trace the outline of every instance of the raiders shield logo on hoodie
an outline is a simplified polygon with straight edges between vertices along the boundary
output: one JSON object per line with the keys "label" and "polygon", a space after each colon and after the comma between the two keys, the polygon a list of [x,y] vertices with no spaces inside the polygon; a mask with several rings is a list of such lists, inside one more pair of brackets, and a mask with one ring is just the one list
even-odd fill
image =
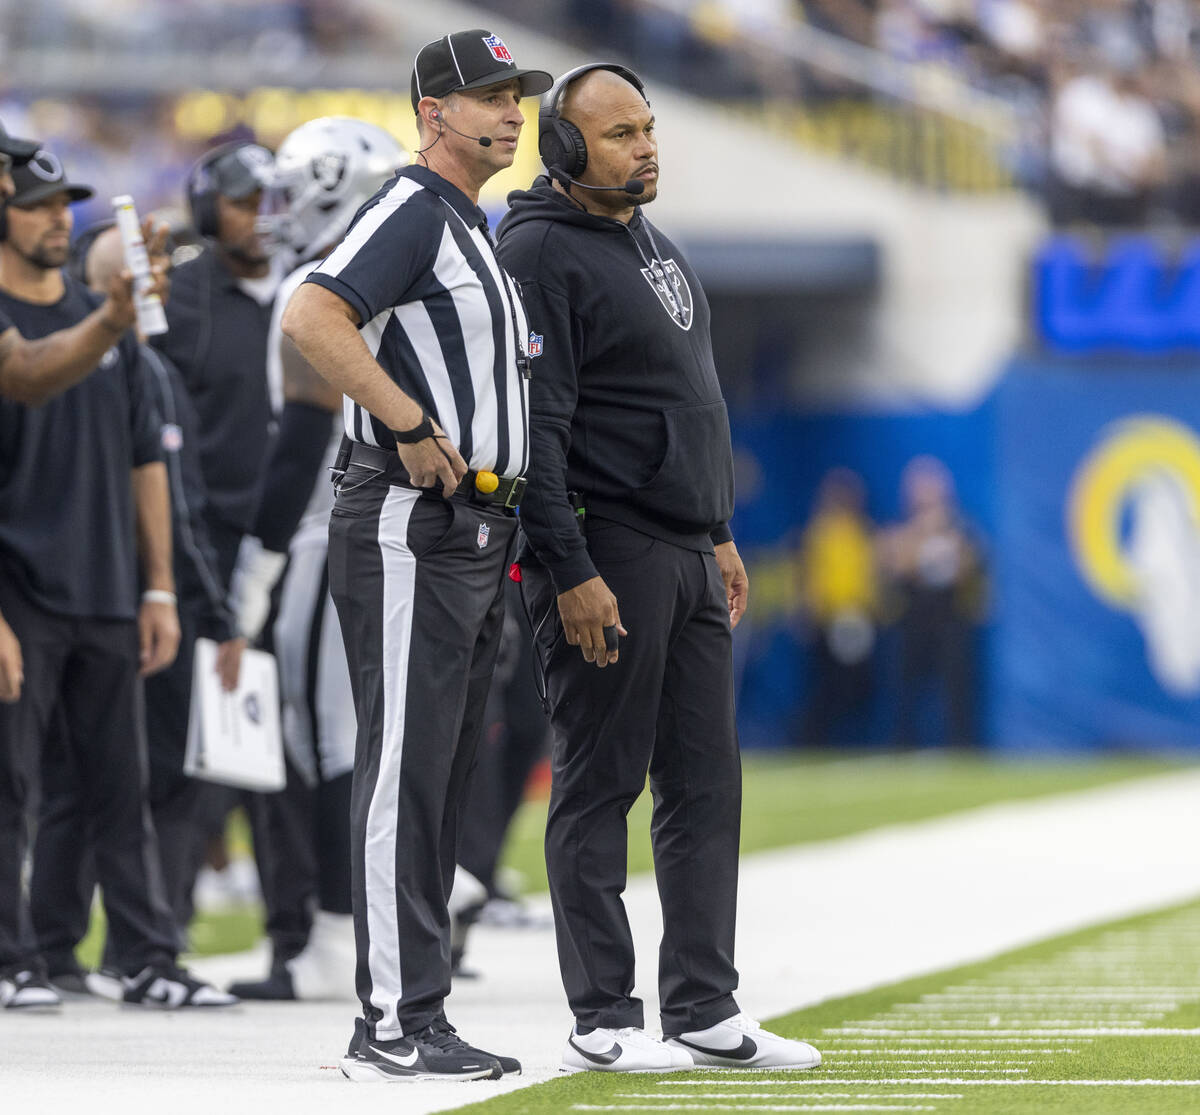
{"label": "raiders shield logo on hoodie", "polygon": [[642,268],[641,272],[658,296],[662,304],[678,326],[686,331],[690,329],[693,318],[693,308],[692,295],[684,274],[672,258],[661,262],[655,259],[650,267]]}

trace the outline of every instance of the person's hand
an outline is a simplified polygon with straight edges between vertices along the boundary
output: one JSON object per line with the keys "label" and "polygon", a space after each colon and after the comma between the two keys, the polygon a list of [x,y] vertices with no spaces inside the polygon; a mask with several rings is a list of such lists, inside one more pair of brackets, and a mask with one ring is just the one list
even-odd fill
{"label": "person's hand", "polygon": [[150,262],[152,283],[147,293],[158,295],[164,305],[168,302],[170,286],[169,274],[170,268],[170,258],[166,251],[169,229],[165,222],[159,222],[156,227],[153,217],[146,217],[142,224],[142,233]]}
{"label": "person's hand", "polygon": [[[134,280],[131,272],[126,268],[111,277],[106,288],[107,299],[103,309],[103,319],[106,325],[115,332],[122,332],[136,324],[136,311],[133,299]],[[169,258],[165,252],[168,229],[167,224],[159,224],[156,229],[152,218],[143,220],[142,233],[150,260],[152,282],[147,292],[157,294],[165,304],[169,293]]]}
{"label": "person's hand", "polygon": [[247,640],[240,636],[218,644],[216,658],[216,672],[225,691],[232,692],[237,689],[239,679],[242,654],[246,648]]}
{"label": "person's hand", "polygon": [[736,628],[746,609],[748,597],[748,575],[733,540],[715,546],[715,554],[727,595],[731,628]]}
{"label": "person's hand", "polygon": [[397,451],[413,485],[419,488],[431,488],[440,480],[442,484],[442,492],[445,497],[450,497],[468,471],[467,464],[436,422],[431,421],[435,436],[410,444],[397,444]]}
{"label": "person's hand", "polygon": [[[619,650],[614,635],[623,637],[629,634],[621,623],[616,598],[601,577],[596,576],[559,595],[558,605],[567,643],[580,647],[585,660],[602,668],[619,660]],[[605,627],[613,630],[606,641]]]}
{"label": "person's hand", "polygon": [[0,702],[11,703],[19,700],[24,679],[22,654],[19,641],[11,628],[4,619],[0,616]]}
{"label": "person's hand", "polygon": [[140,676],[147,677],[164,669],[173,662],[177,652],[181,635],[177,611],[174,604],[152,601],[143,601],[138,612],[138,624],[140,644]]}

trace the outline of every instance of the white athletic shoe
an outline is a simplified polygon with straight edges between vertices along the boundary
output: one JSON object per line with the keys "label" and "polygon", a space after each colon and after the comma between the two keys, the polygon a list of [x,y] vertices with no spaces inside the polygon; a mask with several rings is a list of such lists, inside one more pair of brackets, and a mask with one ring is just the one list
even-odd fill
{"label": "white athletic shoe", "polygon": [[302,951],[286,964],[293,986],[295,998],[308,1001],[355,1001],[357,997],[355,986],[355,972],[357,960],[352,916],[316,910],[308,942]]}
{"label": "white athletic shoe", "polygon": [[0,1009],[41,1012],[46,1011],[55,1011],[63,1005],[60,996],[41,975],[31,970],[8,971],[0,976]]}
{"label": "white athletic shoe", "polygon": [[741,1012],[705,1030],[670,1035],[664,1038],[665,1044],[689,1052],[696,1067],[784,1069],[811,1069],[821,1065],[821,1056],[817,1049],[805,1042],[784,1038],[765,1030],[755,1021]]}
{"label": "white athletic shoe", "polygon": [[561,1067],[562,1071],[649,1072],[672,1072],[694,1068],[692,1057],[683,1048],[673,1048],[652,1037],[640,1029],[629,1027],[617,1029],[596,1028],[582,1035],[577,1024],[569,1036]]}

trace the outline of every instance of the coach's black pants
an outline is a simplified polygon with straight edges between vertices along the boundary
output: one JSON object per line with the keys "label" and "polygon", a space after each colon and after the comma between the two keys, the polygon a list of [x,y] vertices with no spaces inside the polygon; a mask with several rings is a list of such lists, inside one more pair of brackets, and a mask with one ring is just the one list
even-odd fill
{"label": "coach's black pants", "polygon": [[22,645],[26,681],[20,701],[0,707],[0,969],[35,964],[38,957],[20,881],[30,811],[34,801],[42,752],[57,714],[62,746],[78,770],[85,790],[85,833],[95,849],[96,874],[109,902],[115,962],[130,973],[149,963],[173,960],[176,952],[146,799],[146,772],[136,624],[124,621],[66,619],[45,612],[0,578],[0,609]]}
{"label": "coach's black pants", "polygon": [[502,589],[517,522],[506,512],[391,485],[360,466],[351,465],[331,516],[329,558],[330,586],[343,631],[358,722],[351,811],[352,831],[351,883],[358,954],[357,985],[369,1031],[386,1041],[420,1029],[441,1015],[451,976],[447,899],[453,882],[459,811],[478,739],[504,617]]}
{"label": "coach's black pants", "polygon": [[544,666],[554,734],[551,797],[546,839],[547,863],[563,979],[571,1009],[581,1024],[615,1028],[644,1025],[642,1002],[634,996],[634,945],[621,896],[627,877],[627,813],[649,779],[654,800],[652,842],[664,927],[658,966],[662,1029],[669,1034],[706,1028],[736,1013],[734,951],[740,822],[741,774],[734,713],[731,637],[726,594],[714,556],[680,548],[614,523],[592,518],[587,525],[588,553],[615,597],[628,637],[622,640],[619,662],[601,669],[585,661],[579,648],[566,643],[549,574],[538,564],[522,565],[527,605],[537,633],[537,651]]}

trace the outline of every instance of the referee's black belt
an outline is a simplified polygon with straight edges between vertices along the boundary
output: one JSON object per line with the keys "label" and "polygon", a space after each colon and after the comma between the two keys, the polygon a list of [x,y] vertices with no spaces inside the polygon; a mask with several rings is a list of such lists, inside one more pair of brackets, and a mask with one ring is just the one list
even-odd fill
{"label": "referee's black belt", "polygon": [[[507,509],[515,509],[519,504],[527,483],[525,477],[497,478],[498,484],[495,490],[488,492],[480,490],[478,483],[479,474],[474,470],[469,470],[452,494],[453,498],[481,505],[497,506]],[[419,488],[412,484],[409,475],[397,453],[359,443],[351,443],[348,463],[368,468],[385,477],[390,483],[433,494],[440,490],[436,488]]]}

